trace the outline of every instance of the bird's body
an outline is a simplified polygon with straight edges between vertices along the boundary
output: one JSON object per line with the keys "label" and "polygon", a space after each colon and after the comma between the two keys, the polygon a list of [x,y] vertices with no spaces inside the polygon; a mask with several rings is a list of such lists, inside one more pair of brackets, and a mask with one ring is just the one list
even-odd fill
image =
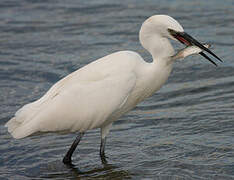
{"label": "bird's body", "polygon": [[74,72],[62,79],[52,86],[48,92],[38,100],[26,105],[20,109],[12,119],[11,123],[18,123],[11,131],[14,138],[22,138],[37,132],[54,132],[52,131],[84,132],[90,129],[99,128],[104,128],[122,115],[133,108],[146,97],[150,96],[163,85],[168,78],[172,68],[171,64],[163,63],[167,61],[157,61],[150,63],[145,62],[137,53],[130,51],[121,51],[106,56],[95,61]]}
{"label": "bird's body", "polygon": [[[170,17],[165,15],[156,15],[147,19],[143,24],[140,31],[140,41],[143,47],[149,51],[154,59],[151,63],[146,63],[139,54],[131,51],[120,51],[101,58],[81,68],[65,77],[52,86],[47,93],[38,100],[28,104],[19,109],[11,120],[7,122],[8,131],[17,139],[26,137],[37,132],[56,132],[60,131],[73,132],[79,132],[78,136],[64,158],[63,163],[71,163],[71,156],[85,131],[96,128],[101,128],[101,143],[100,154],[103,161],[104,157],[105,140],[113,121],[117,120],[120,116],[134,108],[137,104],[153,94],[155,91],[159,90],[169,77],[173,63],[176,59],[183,58],[190,55],[199,53],[213,63],[201,50],[213,53],[184,32],[182,27],[177,21]],[[189,46],[175,54],[174,50],[168,38],[179,41]]]}

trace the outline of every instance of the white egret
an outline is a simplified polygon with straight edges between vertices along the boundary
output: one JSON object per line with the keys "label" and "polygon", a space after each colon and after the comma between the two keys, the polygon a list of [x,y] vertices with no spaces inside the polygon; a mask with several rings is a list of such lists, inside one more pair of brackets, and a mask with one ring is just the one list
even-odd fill
{"label": "white egret", "polygon": [[[18,139],[26,137],[38,132],[56,132],[60,131],[73,132],[77,132],[78,135],[62,161],[66,164],[71,164],[71,157],[85,131],[96,128],[101,128],[101,137],[100,156],[102,161],[106,163],[105,154],[105,149],[106,137],[114,121],[124,114],[132,109],[140,102],[161,88],[166,81],[172,69],[173,62],[177,59],[185,57],[194,54],[200,54],[216,65],[203,51],[208,52],[216,58],[221,61],[221,59],[211,52],[206,45],[203,45],[187,34],[176,20],[169,16],[165,15],[154,15],[146,20],[141,27],[139,35],[140,41],[143,47],[151,53],[153,60],[151,63],[145,62],[138,53],[130,51],[120,51],[101,58],[81,68],[65,77],[52,86],[44,96],[34,102],[27,104],[17,111],[12,119],[6,123],[8,130],[14,138]],[[186,48],[175,53],[169,39],[177,40],[186,45]]]}

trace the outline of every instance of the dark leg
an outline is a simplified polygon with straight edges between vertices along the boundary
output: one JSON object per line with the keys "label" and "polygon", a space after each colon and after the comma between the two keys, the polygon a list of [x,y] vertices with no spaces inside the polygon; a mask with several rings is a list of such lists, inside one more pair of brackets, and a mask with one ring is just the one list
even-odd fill
{"label": "dark leg", "polygon": [[66,164],[71,164],[71,157],[76,148],[84,134],[83,132],[81,133],[79,133],[75,140],[68,151],[63,159],[63,163]]}
{"label": "dark leg", "polygon": [[105,148],[106,140],[106,136],[103,140],[103,138],[101,138],[100,153],[100,156],[103,164],[106,164],[107,162],[105,154]]}

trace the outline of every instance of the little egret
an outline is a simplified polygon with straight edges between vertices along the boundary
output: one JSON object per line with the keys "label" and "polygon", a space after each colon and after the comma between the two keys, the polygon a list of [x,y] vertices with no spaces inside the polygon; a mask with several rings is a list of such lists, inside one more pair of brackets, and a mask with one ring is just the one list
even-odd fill
{"label": "little egret", "polygon": [[[81,68],[65,77],[52,86],[44,96],[33,102],[25,105],[15,113],[14,117],[7,122],[6,126],[13,137],[17,139],[23,138],[38,132],[57,132],[61,131],[78,133],[77,137],[64,157],[62,161],[66,164],[71,164],[71,158],[73,153],[85,132],[90,129],[101,128],[101,136],[100,155],[102,162],[106,162],[105,155],[105,151],[106,137],[114,121],[127,112],[133,109],[137,104],[145,99],[161,88],[166,81],[172,69],[173,62],[178,59],[184,58],[193,54],[200,54],[215,65],[218,65],[203,52],[207,52],[220,61],[221,59],[211,52],[208,45],[203,45],[186,33],[178,22],[170,16],[164,15],[154,15],[149,18],[142,24],[139,35],[140,42],[145,49],[151,53],[153,60],[151,63],[145,62],[138,53],[130,51],[119,51],[101,58]],[[185,48],[175,53],[169,39],[176,40],[187,46]]]}

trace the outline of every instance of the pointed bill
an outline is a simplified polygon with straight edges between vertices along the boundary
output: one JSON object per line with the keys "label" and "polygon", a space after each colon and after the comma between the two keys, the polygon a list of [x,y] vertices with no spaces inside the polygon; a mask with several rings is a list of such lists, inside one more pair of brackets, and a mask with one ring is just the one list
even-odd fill
{"label": "pointed bill", "polygon": [[[168,29],[168,32],[176,39],[187,46],[191,46],[194,45],[198,47],[207,52],[220,61],[223,62],[222,60],[209,49],[196,40],[188,34],[185,32],[178,32],[171,29]],[[206,59],[212,63],[217,66],[217,64],[203,52],[200,52],[199,54],[206,58]]]}

